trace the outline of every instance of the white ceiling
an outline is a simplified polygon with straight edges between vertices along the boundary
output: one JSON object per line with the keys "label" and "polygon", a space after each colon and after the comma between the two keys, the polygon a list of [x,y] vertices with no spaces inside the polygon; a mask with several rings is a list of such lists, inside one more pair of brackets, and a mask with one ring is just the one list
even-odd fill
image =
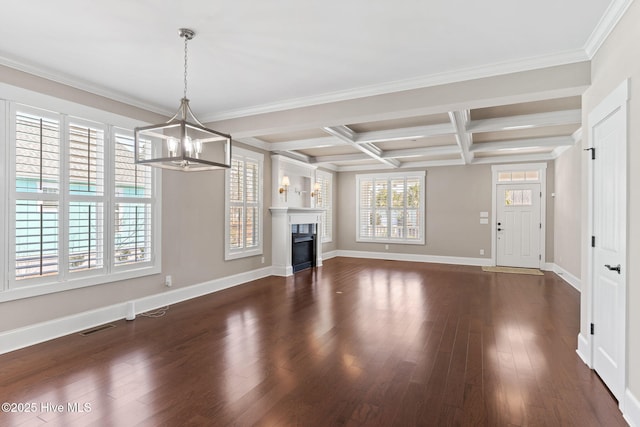
{"label": "white ceiling", "polygon": [[[46,0],[18,1],[0,0],[0,64],[26,71],[160,113],[173,115],[183,92],[183,42],[176,33],[181,26],[194,29],[197,35],[189,44],[189,95],[194,112],[203,121],[236,117],[444,83],[467,76],[482,77],[485,70],[519,70],[588,60],[618,15],[631,0],[541,0],[533,2],[506,0],[465,1],[389,0],[365,0],[306,2],[295,0],[254,1],[226,0],[184,0],[180,1],[124,0],[97,1],[75,0]],[[349,144],[348,137],[357,138],[363,128],[406,130],[410,119],[389,128],[385,125],[344,123],[346,129],[325,127],[300,130],[294,134],[255,135],[246,139],[273,151],[283,151],[308,161],[340,168],[340,161],[322,162],[316,158],[331,160],[342,155],[350,167],[360,154],[377,164],[401,166],[404,153],[398,153],[398,165],[390,165],[384,158],[390,136],[384,150],[363,143]],[[425,126],[437,126],[444,116],[452,142],[463,134],[455,126],[455,113],[465,132],[478,112],[464,110],[423,117]],[[563,116],[545,120],[529,115],[540,126],[555,123],[562,132],[549,135],[566,137],[568,131],[577,129],[575,99],[567,99]],[[429,134],[414,137],[417,148],[447,147],[431,140]],[[458,141],[453,158],[464,163],[473,162]],[[445,148],[431,152],[435,161],[451,155]],[[307,141],[287,150],[278,149],[287,141]],[[323,157],[320,147],[330,139],[329,150]],[[347,144],[353,151],[335,150],[335,146]],[[473,132],[465,150],[473,152]],[[533,113],[548,113],[547,109],[532,108]],[[553,149],[557,146],[546,140],[543,145]],[[347,125],[354,125],[360,132],[351,132]],[[492,154],[488,146],[476,150]],[[420,156],[429,159],[429,150]],[[508,107],[501,115],[510,116]],[[525,134],[518,139],[532,139]]]}

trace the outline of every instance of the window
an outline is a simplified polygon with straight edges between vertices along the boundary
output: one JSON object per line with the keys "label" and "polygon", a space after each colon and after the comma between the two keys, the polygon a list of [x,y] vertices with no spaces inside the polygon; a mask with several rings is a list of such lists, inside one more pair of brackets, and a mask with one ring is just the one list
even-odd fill
{"label": "window", "polygon": [[263,156],[262,154],[239,148],[234,148],[232,157],[231,168],[225,171],[225,260],[258,255],[262,254],[262,193]]}
{"label": "window", "polygon": [[4,109],[10,124],[7,188],[2,189],[10,194],[8,224],[9,237],[8,242],[7,286],[0,288],[0,300],[13,299],[156,273],[159,269],[155,254],[160,231],[153,233],[158,206],[155,197],[159,184],[154,172],[150,168],[133,164],[133,132],[104,124],[7,102],[10,108]]}
{"label": "window", "polygon": [[517,171],[512,171],[498,172],[498,182],[511,182],[534,181],[540,181],[540,174],[538,170],[519,170]]}
{"label": "window", "polygon": [[425,172],[412,172],[408,173],[376,174],[356,175],[357,195],[357,241],[370,242],[390,242],[410,244],[424,244],[425,240],[424,223],[424,215],[425,209],[424,198]]}
{"label": "window", "polygon": [[324,209],[322,221],[322,228],[320,231],[322,242],[332,242],[332,173],[317,170],[316,173],[316,183],[320,187],[314,195],[316,207]]}

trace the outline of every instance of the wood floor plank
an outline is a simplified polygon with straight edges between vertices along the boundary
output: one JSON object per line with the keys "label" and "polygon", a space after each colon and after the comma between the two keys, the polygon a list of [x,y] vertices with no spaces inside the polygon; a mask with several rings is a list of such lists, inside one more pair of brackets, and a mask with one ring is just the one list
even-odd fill
{"label": "wood floor plank", "polygon": [[303,271],[289,278],[270,277],[171,306],[162,317],[113,322],[114,327],[86,337],[75,334],[0,356],[0,401],[89,405],[91,412],[39,410],[34,413],[0,413],[0,426],[136,426],[388,426],[439,425],[486,426],[529,425],[626,426],[615,401],[595,373],[587,368],[574,352],[579,326],[580,294],[555,275],[547,272],[541,277],[482,272],[479,267],[343,258],[333,258],[320,268]]}

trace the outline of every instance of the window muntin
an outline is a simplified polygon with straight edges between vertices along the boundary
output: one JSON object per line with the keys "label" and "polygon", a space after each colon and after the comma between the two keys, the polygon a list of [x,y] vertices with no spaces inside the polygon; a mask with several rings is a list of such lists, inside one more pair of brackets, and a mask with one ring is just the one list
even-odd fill
{"label": "window muntin", "polygon": [[235,147],[231,164],[231,168],[225,171],[225,218],[225,260],[262,254],[262,189],[263,155],[261,154]]}
{"label": "window muntin", "polygon": [[422,173],[366,175],[357,175],[357,241],[370,241],[424,244],[424,172]]}

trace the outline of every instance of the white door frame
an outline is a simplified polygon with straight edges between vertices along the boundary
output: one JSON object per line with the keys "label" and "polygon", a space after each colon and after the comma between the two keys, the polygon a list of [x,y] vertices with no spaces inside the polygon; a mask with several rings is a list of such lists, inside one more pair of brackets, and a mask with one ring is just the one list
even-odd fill
{"label": "white door frame", "polygon": [[[595,348],[593,337],[590,333],[589,329],[594,320],[595,309],[594,294],[594,255],[591,240],[594,224],[593,212],[594,206],[594,179],[593,164],[590,158],[587,162],[587,236],[583,239],[588,245],[586,261],[587,261],[586,271],[587,303],[586,311],[587,319],[586,330],[581,330],[578,339],[579,346],[577,352],[589,367],[593,370],[593,364]],[[588,116],[589,129],[589,145],[593,139],[593,124],[599,122],[618,108],[622,110],[628,132],[628,118],[627,104],[629,97],[629,81],[627,78],[590,112]],[[628,286],[628,279],[625,273],[625,302],[622,306],[625,320],[622,333],[624,340],[622,353],[623,361],[621,365],[624,371],[622,385],[623,393],[626,388],[626,375],[628,371],[627,348],[627,325],[628,319],[626,305]],[[628,257],[628,235],[625,244],[625,260],[627,269],[630,264]],[[620,409],[624,411],[624,398],[620,397],[618,401]],[[629,217],[627,216],[625,227],[629,224]],[[588,348],[582,348],[586,342]],[[626,140],[628,148],[628,133]]]}
{"label": "white door frame", "polygon": [[522,164],[492,165],[492,186],[491,231],[492,235],[491,240],[491,265],[496,267],[497,255],[497,194],[498,176],[499,172],[514,171],[526,171],[537,170],[539,174],[539,180],[535,181],[531,181],[501,182],[505,184],[530,183],[540,183],[542,195],[540,205],[540,220],[542,225],[540,232],[540,251],[541,257],[539,265],[539,269],[545,269],[546,261],[545,262],[546,234],[546,175],[547,163],[526,163]]}

